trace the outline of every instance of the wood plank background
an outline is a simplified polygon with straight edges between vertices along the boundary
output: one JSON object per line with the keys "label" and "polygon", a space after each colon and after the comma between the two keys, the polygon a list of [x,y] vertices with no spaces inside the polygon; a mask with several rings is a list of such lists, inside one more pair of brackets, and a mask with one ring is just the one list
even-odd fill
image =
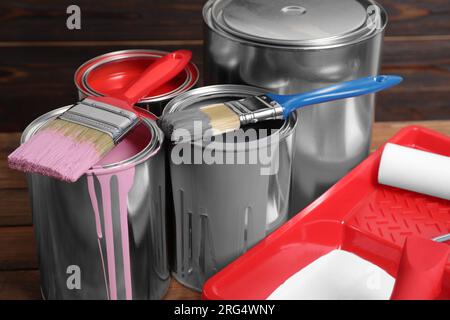
{"label": "wood plank background", "polygon": [[[0,5],[0,100],[0,132],[22,130],[31,120],[50,109],[69,104],[77,98],[73,80],[74,71],[81,63],[94,56],[115,50],[131,48],[151,48],[163,50],[172,50],[176,48],[187,48],[194,51],[194,62],[202,68],[202,7],[205,0],[174,0],[88,1],[50,0],[46,1],[32,0],[2,1]],[[439,119],[449,118],[450,84],[450,0],[379,0],[389,13],[389,22],[383,56],[383,72],[398,73],[406,76],[406,81],[400,86],[379,95],[376,116],[377,121]],[[81,7],[81,30],[67,30],[66,25],[66,7],[74,2]]]}
{"label": "wood plank background", "polygon": [[[6,157],[18,143],[19,133],[32,119],[47,111],[73,102],[77,97],[73,79],[74,71],[81,63],[94,56],[107,52],[132,48],[150,48],[169,51],[178,48],[186,48],[194,51],[194,61],[202,70],[202,20],[201,11],[205,0],[138,0],[116,1],[29,0],[15,1],[0,1],[0,233],[0,298],[39,298],[37,262],[25,181],[23,174],[6,169]],[[403,74],[406,79],[402,85],[379,95],[376,112],[377,121],[450,119],[450,0],[379,0],[381,4],[387,9],[390,19],[386,35],[383,57],[383,72]],[[71,31],[66,28],[66,7],[72,3],[81,6],[82,29]],[[394,133],[402,124],[378,124],[378,144]],[[183,289],[173,281],[170,298],[190,298],[199,296]],[[438,130],[449,133],[449,122],[440,122]],[[436,122],[430,122],[432,128]]]}

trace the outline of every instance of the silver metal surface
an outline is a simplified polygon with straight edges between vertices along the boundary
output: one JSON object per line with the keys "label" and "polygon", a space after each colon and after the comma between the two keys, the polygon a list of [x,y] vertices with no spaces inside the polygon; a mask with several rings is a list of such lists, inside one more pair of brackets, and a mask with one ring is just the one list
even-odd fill
{"label": "silver metal surface", "polygon": [[450,241],[450,234],[446,234],[446,235],[439,236],[432,239],[433,241],[440,242],[445,242]]}
{"label": "silver metal surface", "polygon": [[283,107],[276,102],[272,100],[266,95],[259,96],[254,96],[244,99],[233,101],[224,103],[239,116],[241,126],[252,123],[256,123],[262,121],[273,119],[283,119]]}
{"label": "silver metal surface", "polygon": [[[89,76],[94,70],[103,66],[106,64],[115,63],[125,60],[130,59],[135,59],[139,58],[142,59],[161,58],[163,54],[156,53],[154,52],[150,55],[145,55],[141,53],[144,50],[129,50],[128,55],[115,55],[99,61],[90,66],[82,76],[82,80],[83,84],[90,94],[97,96],[104,96],[103,94],[93,89],[90,85],[88,80]],[[173,98],[175,94],[186,90],[186,86],[190,83],[193,75],[185,69],[184,71],[186,78],[184,82],[177,88],[173,90],[162,95],[156,96],[149,99],[143,99],[138,103],[147,103],[156,101],[169,99]],[[129,52],[133,52],[133,55],[130,56]]]}
{"label": "silver metal surface", "polygon": [[[164,51],[143,49],[135,49],[131,50],[124,50],[107,53],[96,57],[87,61],[77,69],[76,73],[77,75],[85,65],[90,65],[81,76],[81,83],[77,83],[76,76],[74,80],[78,90],[78,98],[82,99],[90,95],[97,96],[104,96],[99,92],[98,92],[91,87],[88,80],[90,74],[95,70],[107,64],[120,62],[127,59],[160,58],[168,53]],[[185,69],[186,79],[178,88],[175,88],[171,91],[161,95],[155,96],[150,99],[143,99],[138,102],[137,105],[150,111],[157,116],[160,116],[165,106],[171,99],[184,92],[196,87],[199,77],[199,72],[197,66],[191,62],[189,66],[195,70],[195,74],[188,68]]]}
{"label": "silver metal surface", "polygon": [[[152,135],[151,142],[140,152],[130,159],[91,170],[74,183],[68,183],[37,174],[27,174],[33,216],[34,232],[37,240],[42,294],[45,299],[112,299],[109,272],[111,263],[115,265],[115,285],[117,292],[117,299],[126,299],[125,264],[131,266],[131,286],[133,299],[161,299],[167,291],[170,277],[168,263],[166,238],[165,167],[164,153],[160,152],[163,136],[153,121],[146,119],[142,122]],[[127,227],[130,258],[128,264],[123,254],[123,231],[119,206],[124,196],[119,190],[120,186],[119,175],[130,169],[134,170],[134,178],[127,196]],[[25,142],[46,123],[60,115],[70,107],[64,107],[52,111],[40,117],[30,124],[23,133],[21,143]],[[111,261],[107,245],[108,238],[105,214],[105,198],[110,200],[114,257]],[[80,289],[69,288],[71,272],[70,266],[78,266],[80,271]],[[96,215],[89,193],[89,175],[93,180],[95,193],[99,208],[99,225],[96,224]],[[110,192],[106,192],[99,181],[104,178],[106,173],[110,179]]]}
{"label": "silver metal surface", "polygon": [[[286,121],[265,121],[266,126],[272,125],[276,132],[271,136],[258,138],[259,144],[249,145],[245,143],[235,142],[215,142],[209,146],[193,143],[188,146],[192,153],[204,151],[213,144],[217,155],[220,151],[222,157],[247,158],[252,150],[271,155],[267,164],[245,162],[241,164],[214,163],[210,164],[203,162],[196,164],[183,163],[179,164],[174,163],[171,149],[167,155],[170,159],[170,172],[174,203],[173,236],[175,242],[172,269],[174,277],[184,285],[199,291],[206,280],[229,263],[241,255],[288,219],[288,206],[292,157],[292,140],[297,118],[294,115]],[[178,96],[167,105],[164,114],[183,110],[189,108],[198,108],[208,105],[262,94],[263,90],[246,86],[222,85],[195,89]],[[265,175],[261,174],[262,167],[268,168],[269,173]],[[280,138],[270,140],[272,136]],[[273,153],[267,150],[273,147]]]}
{"label": "silver metal surface", "polygon": [[373,30],[368,28],[366,11],[372,2],[365,0],[276,0],[216,0],[211,9],[211,17],[216,26],[233,35],[253,41],[284,45],[304,45],[338,43],[359,37],[363,34],[370,34]]}
{"label": "silver metal surface", "polygon": [[[361,26],[362,34],[357,31],[326,39],[307,40],[303,44],[296,40],[285,44],[280,44],[278,39],[252,39],[244,34],[232,33],[217,25],[220,18],[214,15],[221,4],[233,1],[211,0],[205,4],[203,12],[205,24],[204,80],[206,84],[221,84],[226,83],[245,84],[262,88],[268,91],[280,94],[291,94],[305,92],[341,82],[377,74],[379,70],[384,28],[387,22],[386,12],[373,1],[354,1],[367,7],[369,31]],[[293,153],[294,157],[292,172],[291,205],[290,214],[294,215],[319,196],[366,157],[369,151],[374,113],[374,94],[360,97],[330,102],[302,109],[297,112],[299,123],[296,130]],[[255,7],[254,14],[264,11],[265,16],[271,15],[255,1],[245,1]],[[310,22],[309,28],[327,23],[318,18]],[[291,2],[299,7],[303,2],[312,5],[323,1],[299,1]],[[262,20],[260,34],[271,35],[271,30],[264,27]],[[272,1],[269,8],[273,8],[286,2]],[[318,10],[331,15],[336,13],[325,9]],[[342,33],[341,26],[336,24],[337,33]],[[286,38],[293,38],[291,28]],[[311,9],[297,19],[303,19]],[[339,21],[339,16],[328,21]],[[246,32],[253,30],[252,24]],[[379,13],[377,20],[373,13]],[[267,23],[274,24],[275,20]],[[353,29],[347,25],[346,29]]]}
{"label": "silver metal surface", "polygon": [[123,136],[127,133],[139,122],[139,118],[134,113],[111,105],[86,98],[76,104],[58,117],[63,120],[79,124],[105,133],[111,136],[115,144],[119,142]]}

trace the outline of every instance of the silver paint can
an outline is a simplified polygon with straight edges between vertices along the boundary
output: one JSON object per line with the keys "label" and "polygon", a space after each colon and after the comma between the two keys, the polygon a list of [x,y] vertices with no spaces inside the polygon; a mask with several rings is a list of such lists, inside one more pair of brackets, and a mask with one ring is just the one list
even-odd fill
{"label": "silver paint can", "polygon": [[[163,136],[153,119],[145,119],[134,130],[99,163],[94,166],[75,183],[68,183],[37,174],[27,174],[33,217],[34,230],[37,241],[42,294],[45,299],[161,299],[168,289],[170,277],[167,254],[165,198],[165,159],[162,150]],[[68,109],[67,106],[49,112],[36,119],[24,131],[20,142],[24,143],[44,125]]]}
{"label": "silver paint can", "polygon": [[[151,63],[159,59],[168,53],[163,51],[144,49],[132,49],[107,53],[93,58],[82,64],[75,73],[74,80],[76,86],[78,90],[78,97],[81,99],[89,95],[96,96],[115,95],[113,94],[120,93],[130,85],[146,68]],[[199,79],[199,72],[194,63],[190,62],[180,74],[170,81],[157,89],[150,95],[140,100],[137,105],[148,110],[157,116],[160,116],[166,104],[174,97],[195,87]]]}
{"label": "silver paint can", "polygon": [[[243,84],[264,88],[268,91],[283,94],[300,93],[337,83],[379,73],[383,34],[388,19],[383,8],[371,0],[210,0],[205,4],[203,12],[205,27],[204,79],[206,84],[230,83]],[[368,95],[360,97],[326,103],[297,111],[299,122],[295,135],[290,212],[293,216],[320,195],[368,155],[374,118],[375,95]]]}
{"label": "silver paint can", "polygon": [[[172,274],[180,282],[189,287],[200,291],[204,282],[211,276],[245,252],[288,219],[290,181],[292,160],[292,145],[296,122],[296,114],[286,120],[275,120],[262,123],[257,127],[248,128],[247,133],[250,129],[267,130],[267,134],[259,134],[248,138],[248,144],[241,140],[227,140],[208,142],[185,142],[170,147],[166,155],[170,158],[170,172],[174,205],[174,213],[172,228],[174,243],[174,253],[172,265]],[[264,93],[262,89],[239,85],[219,85],[194,89],[179,96],[167,104],[164,114],[247,97]],[[187,161],[179,161],[179,154],[185,156],[188,152]],[[216,161],[207,160],[207,155],[214,154]]]}

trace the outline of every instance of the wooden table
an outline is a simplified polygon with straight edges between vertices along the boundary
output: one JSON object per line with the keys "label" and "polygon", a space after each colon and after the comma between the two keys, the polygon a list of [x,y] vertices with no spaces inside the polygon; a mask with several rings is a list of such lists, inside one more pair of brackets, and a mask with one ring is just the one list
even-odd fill
{"label": "wooden table", "polygon": [[[40,299],[39,278],[39,272],[37,268],[37,259],[36,250],[31,223],[31,213],[29,205],[25,179],[22,173],[7,169],[6,156],[18,145],[20,133],[0,133],[0,201],[1,205],[0,214],[0,299]],[[386,122],[374,124],[372,151],[403,127],[413,124],[421,125],[436,130],[450,136],[450,120],[446,121],[400,122]],[[200,294],[184,287],[173,279],[165,299],[200,299]]]}

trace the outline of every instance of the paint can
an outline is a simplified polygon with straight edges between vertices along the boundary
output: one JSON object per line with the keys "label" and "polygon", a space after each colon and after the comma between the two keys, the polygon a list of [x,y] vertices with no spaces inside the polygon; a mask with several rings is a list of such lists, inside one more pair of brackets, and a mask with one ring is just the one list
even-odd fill
{"label": "paint can", "polygon": [[[165,159],[162,151],[163,135],[149,113],[149,119],[145,119],[104,158],[73,184],[36,174],[27,174],[33,217],[34,230],[37,241],[42,294],[45,299],[161,299],[167,291],[170,279],[167,253],[165,199]],[[49,112],[34,120],[24,131],[20,142],[25,142],[43,126],[68,109],[70,105]]]}
{"label": "paint can", "polygon": [[[204,5],[203,14],[205,29],[204,79],[207,85],[228,83],[243,84],[263,88],[270,92],[285,94],[299,93],[358,78],[377,74],[379,70],[383,36],[387,21],[387,15],[384,9],[373,0],[276,0],[247,1],[243,0],[210,0]],[[294,215],[320,195],[367,156],[370,148],[375,103],[374,94],[326,103],[297,111],[299,122],[295,136],[290,213]]]}
{"label": "paint can", "polygon": [[[211,276],[245,252],[288,219],[288,211],[293,137],[297,116],[293,115],[287,120],[275,120],[265,122],[251,129],[266,129],[273,130],[264,135],[258,134],[248,139],[248,143],[232,141],[197,142],[193,143],[185,142],[171,146],[166,155],[169,159],[174,208],[173,222],[171,227],[175,244],[171,263],[173,277],[186,286],[200,291],[204,282]],[[262,94],[264,90],[252,87],[236,85],[218,85],[194,89],[179,96],[167,104],[164,114],[247,97]],[[213,153],[216,161],[207,160],[206,154]],[[256,155],[258,159],[252,162],[251,158]]]}
{"label": "paint can", "polygon": [[[155,61],[169,52],[141,49],[134,49],[111,52],[96,57],[86,62],[79,67],[75,73],[74,81],[78,91],[79,98],[81,99],[89,95],[97,96],[114,95],[121,92],[129,86],[145,69],[153,61]],[[165,105],[173,98],[180,94],[192,88],[197,84],[199,77],[199,71],[191,61],[181,73],[169,82],[156,90],[151,95],[140,100],[137,105],[148,110],[157,116],[160,116]]]}

